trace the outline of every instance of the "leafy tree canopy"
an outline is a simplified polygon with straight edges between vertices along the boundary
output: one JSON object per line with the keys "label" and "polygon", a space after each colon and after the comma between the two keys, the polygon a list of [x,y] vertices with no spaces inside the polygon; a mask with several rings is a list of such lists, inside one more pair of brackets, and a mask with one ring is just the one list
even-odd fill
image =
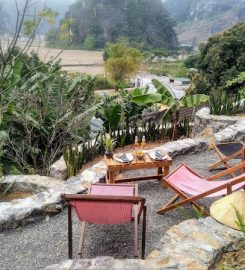
{"label": "leafy tree canopy", "polygon": [[245,23],[241,23],[236,25],[232,28],[222,33],[213,36],[208,40],[207,44],[200,46],[200,55],[198,63],[198,66],[201,76],[205,82],[207,84],[211,86],[210,88],[223,90],[227,90],[226,85],[228,81],[233,79],[239,75],[239,73],[245,70]]}
{"label": "leafy tree canopy", "polygon": [[116,44],[108,44],[106,48],[105,52],[107,59],[105,65],[107,71],[115,82],[120,82],[124,81],[131,75],[135,73],[138,69],[142,61],[142,55],[140,51],[134,48],[128,46],[127,47],[125,43],[120,43]]}
{"label": "leafy tree canopy", "polygon": [[164,47],[170,49],[176,47],[177,43],[176,35],[173,29],[174,23],[170,18],[168,13],[165,9],[162,0],[79,0],[70,6],[69,10],[65,15],[65,20],[72,18],[74,20],[71,24],[68,31],[72,33],[77,40],[79,40],[80,45],[87,44],[89,39],[93,39],[92,45],[96,48],[103,48],[107,42],[115,43],[122,36],[128,37],[130,42],[144,43],[144,46],[155,48]]}

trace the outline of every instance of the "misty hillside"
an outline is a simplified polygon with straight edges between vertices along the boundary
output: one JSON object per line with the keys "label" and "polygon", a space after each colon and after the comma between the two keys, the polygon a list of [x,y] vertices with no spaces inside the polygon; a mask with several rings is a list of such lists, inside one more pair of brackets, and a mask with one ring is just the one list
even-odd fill
{"label": "misty hillside", "polygon": [[[173,28],[174,24],[165,7],[162,0],[142,0],[138,1],[132,0],[85,0],[81,1],[77,1],[69,7],[65,15],[64,21],[70,22],[66,24],[70,27],[67,32],[69,37],[70,32],[78,42],[78,46],[82,46],[91,49],[103,48],[107,42],[115,42],[122,37],[126,38],[137,46],[144,48],[161,48],[172,49],[177,47],[177,40],[175,32]],[[61,43],[60,36],[64,36],[65,32],[61,24],[60,29],[54,29],[46,35],[49,46],[55,46]]]}
{"label": "misty hillside", "polygon": [[[8,28],[9,29],[13,29],[15,25],[17,12],[16,5],[14,0],[6,0],[8,1],[3,1],[0,6],[0,20],[1,30]],[[50,8],[58,12],[60,14],[57,18],[57,25],[59,21],[62,17],[63,17],[69,6],[70,5],[76,1],[74,0],[42,0],[37,2],[38,3],[38,8],[43,8],[45,5]],[[17,2],[20,10],[23,6],[24,0],[18,0]],[[49,26],[43,26],[41,32],[45,32],[48,27]],[[36,1],[30,1],[30,6],[34,6],[31,4],[36,2]]]}
{"label": "misty hillside", "polygon": [[170,14],[176,21],[178,25],[176,29],[178,37],[180,43],[186,43],[198,46],[201,42],[205,42],[209,36],[217,32],[220,32],[230,27],[238,22],[245,21],[245,0],[175,0],[167,0],[165,3],[168,10]]}

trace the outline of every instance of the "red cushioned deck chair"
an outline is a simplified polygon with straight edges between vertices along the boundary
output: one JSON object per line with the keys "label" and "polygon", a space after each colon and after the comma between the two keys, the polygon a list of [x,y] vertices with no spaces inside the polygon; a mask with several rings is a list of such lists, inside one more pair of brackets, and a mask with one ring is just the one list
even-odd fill
{"label": "red cushioned deck chair", "polygon": [[[245,160],[245,145],[244,143],[240,141],[241,142],[230,142],[226,143],[214,144],[211,145],[211,149],[213,148],[216,152],[220,158],[221,160],[218,162],[209,167],[209,171],[216,169],[221,165],[223,164],[227,167],[225,168],[229,168],[231,167],[228,162],[229,160],[234,159],[240,159]],[[233,172],[230,174],[234,177],[237,175]]]}
{"label": "red cushioned deck chair", "polygon": [[138,224],[141,213],[143,212],[142,233],[142,259],[144,259],[145,253],[145,243],[146,221],[146,212],[145,199],[138,196],[138,188],[137,184],[132,185],[120,184],[115,185],[111,184],[95,184],[90,187],[88,195],[64,195],[62,196],[65,200],[68,206],[68,255],[70,260],[72,257],[72,207],[74,208],[81,222],[81,233],[78,250],[79,257],[81,257],[85,226],[85,222],[96,224],[119,224],[130,223],[133,219],[135,231],[134,236],[134,255],[138,257]]}
{"label": "red cushioned deck chair", "polygon": [[[243,162],[236,166],[235,166],[208,178],[208,179],[203,178],[186,165],[182,164],[165,178],[164,179],[167,186],[177,193],[167,204],[157,211],[158,214],[162,214],[165,212],[188,203],[195,205],[199,210],[203,210],[196,202],[198,200],[205,197],[213,197],[225,195],[232,193],[232,191],[243,188],[245,187],[245,162]],[[211,181],[231,173],[238,170],[242,171],[242,174],[231,179],[227,180]],[[208,215],[210,214],[206,211],[204,209],[204,214]],[[182,199],[178,202],[175,202],[180,198]]]}

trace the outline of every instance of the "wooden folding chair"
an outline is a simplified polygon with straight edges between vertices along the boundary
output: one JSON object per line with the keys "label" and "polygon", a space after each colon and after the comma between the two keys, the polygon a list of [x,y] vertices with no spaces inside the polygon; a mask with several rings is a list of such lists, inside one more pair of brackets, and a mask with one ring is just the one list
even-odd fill
{"label": "wooden folding chair", "polygon": [[[238,159],[245,160],[245,144],[241,141],[239,142],[230,142],[226,143],[214,144],[211,145],[211,149],[213,148],[216,152],[220,158],[221,160],[218,162],[209,167],[209,171],[216,169],[218,167],[223,164],[225,165],[227,169],[231,167],[228,161],[232,159]],[[237,175],[233,172],[230,174],[234,177]]]}
{"label": "wooden folding chair", "polygon": [[[204,207],[199,206],[196,201],[202,198],[207,197],[213,197],[226,195],[232,193],[232,191],[243,188],[245,187],[245,162],[242,163],[235,166],[217,174],[206,179],[199,175],[185,164],[181,164],[178,168],[168,175],[164,180],[167,186],[171,188],[176,194],[167,204],[157,211],[158,214],[162,214],[177,207],[181,206],[185,204],[190,203],[196,206],[200,210],[204,211],[205,216],[210,214],[202,208]],[[211,181],[229,174],[238,170],[242,171],[242,174],[231,179],[227,180]],[[177,202],[180,197],[182,199]]]}
{"label": "wooden folding chair", "polygon": [[145,198],[139,197],[138,194],[138,188],[137,184],[130,185],[124,184],[95,184],[90,187],[88,195],[67,195],[69,194],[62,195],[68,206],[68,256],[70,260],[72,257],[72,208],[74,208],[81,222],[81,232],[78,250],[79,257],[81,257],[85,226],[85,222],[96,224],[122,224],[134,221],[134,227],[135,231],[134,236],[134,254],[136,258],[138,255],[138,225],[141,214],[143,211],[142,234],[142,251],[141,256],[143,260],[145,256],[145,244],[146,222],[146,213]]}

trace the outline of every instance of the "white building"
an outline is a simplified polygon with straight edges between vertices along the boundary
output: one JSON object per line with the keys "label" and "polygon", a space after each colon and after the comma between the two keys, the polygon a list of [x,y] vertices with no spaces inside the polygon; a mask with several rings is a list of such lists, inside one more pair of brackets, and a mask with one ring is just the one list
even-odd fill
{"label": "white building", "polygon": [[181,99],[185,94],[185,92],[188,88],[190,86],[188,78],[172,78],[165,76],[147,75],[140,75],[136,77],[135,83],[135,87],[138,88],[144,88],[148,87],[148,93],[156,93],[156,89],[152,83],[152,79],[155,79],[162,83],[166,88],[168,88],[177,99]]}

